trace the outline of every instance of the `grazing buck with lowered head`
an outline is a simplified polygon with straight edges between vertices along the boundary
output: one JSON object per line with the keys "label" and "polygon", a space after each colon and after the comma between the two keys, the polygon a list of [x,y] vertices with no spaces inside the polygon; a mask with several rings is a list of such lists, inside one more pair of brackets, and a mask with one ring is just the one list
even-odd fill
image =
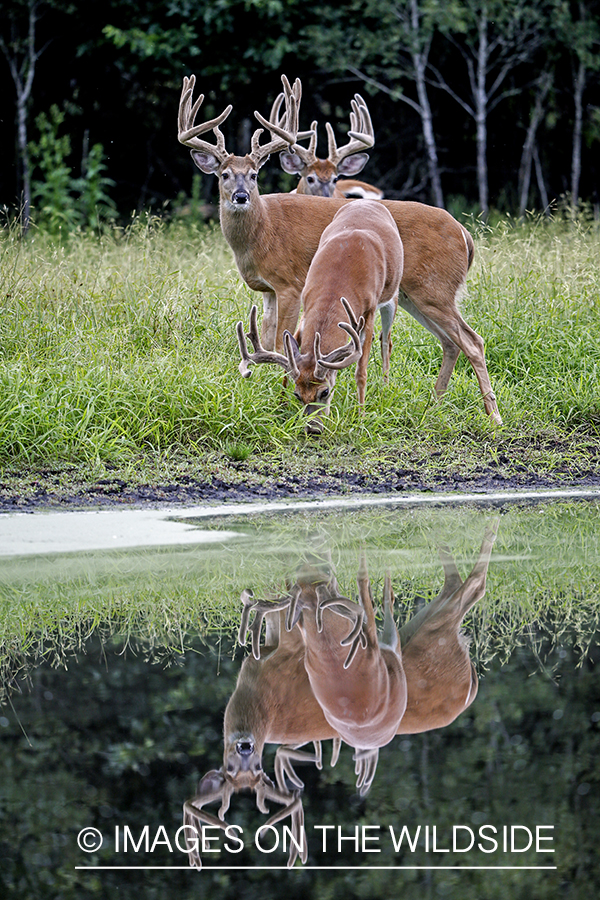
{"label": "grazing buck with lowered head", "polygon": [[312,133],[308,147],[304,147],[297,143],[291,148],[280,153],[280,163],[285,172],[298,175],[300,180],[296,189],[296,193],[327,197],[373,199],[382,199],[384,195],[381,190],[369,184],[349,178],[339,179],[340,175],[357,175],[364,167],[369,158],[365,150],[374,146],[374,132],[369,112],[365,100],[356,93],[351,105],[349,140],[344,146],[338,148],[332,126],[327,121],[326,126],[328,141],[328,155],[326,159],[321,159],[316,156],[317,138],[317,122],[313,121],[311,125]]}
{"label": "grazing buck with lowered head", "polygon": [[[286,331],[284,335],[285,354],[265,350],[260,343],[256,321],[256,307],[252,308],[249,336],[255,351],[249,355],[241,321],[236,325],[241,355],[240,371],[245,378],[251,374],[250,365],[268,363],[280,365],[294,382],[296,396],[310,417],[307,427],[308,433],[322,433],[323,427],[322,416],[328,413],[338,370],[357,363],[356,378],[359,405],[364,405],[367,376],[367,365],[373,337],[375,314],[380,311],[382,323],[381,343],[383,378],[387,380],[392,342],[390,333],[397,307],[397,297],[403,269],[403,250],[397,228],[389,211],[376,201],[348,204],[338,210],[331,223],[323,232],[319,246],[308,272],[302,296],[303,313],[295,336]],[[340,329],[351,337],[350,342],[340,342]],[[346,321],[338,321],[346,313]]]}
{"label": "grazing buck with lowered head", "polygon": [[[279,112],[271,115],[271,122],[255,112],[260,123],[278,137],[260,146],[261,128],[253,134],[251,154],[240,158],[228,153],[220,126],[232,110],[230,105],[216,118],[199,125],[194,123],[204,95],[191,103],[195,82],[194,76],[184,81],[179,110],[179,140],[192,148],[193,161],[205,172],[215,174],[219,179],[221,226],[225,237],[233,251],[240,274],[249,287],[263,294],[262,346],[282,353],[284,330],[294,332],[300,312],[302,287],[322,234],[339,208],[355,201],[287,193],[260,196],[257,186],[258,171],[270,154],[292,145],[303,136],[298,133],[298,111],[302,89],[297,79],[292,89],[283,77],[285,111],[278,121]],[[457,305],[473,256],[473,241],[466,229],[444,210],[415,202],[381,200],[394,219],[404,248],[404,266],[399,303],[441,341],[443,352],[442,364],[435,386],[438,397],[444,393],[461,350],[467,356],[477,376],[486,411],[495,423],[502,423],[486,367],[483,340],[463,319]],[[199,135],[212,130],[217,143],[210,144],[200,139]]]}

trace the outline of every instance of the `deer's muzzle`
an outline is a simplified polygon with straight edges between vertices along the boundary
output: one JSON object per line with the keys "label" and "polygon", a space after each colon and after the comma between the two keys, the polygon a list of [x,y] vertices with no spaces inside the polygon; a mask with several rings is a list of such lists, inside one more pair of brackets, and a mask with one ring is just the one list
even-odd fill
{"label": "deer's muzzle", "polygon": [[231,200],[235,205],[241,206],[245,205],[250,201],[249,193],[245,190],[237,190],[232,193]]}
{"label": "deer's muzzle", "polygon": [[248,740],[241,740],[236,743],[236,749],[237,753],[241,756],[247,756],[251,755],[254,751],[255,747],[253,742]]}
{"label": "deer's muzzle", "polygon": [[327,415],[328,409],[327,407],[321,404],[308,404],[304,410],[305,414],[310,417],[305,427],[306,432],[309,434],[322,434],[324,427],[321,416],[323,415]]}

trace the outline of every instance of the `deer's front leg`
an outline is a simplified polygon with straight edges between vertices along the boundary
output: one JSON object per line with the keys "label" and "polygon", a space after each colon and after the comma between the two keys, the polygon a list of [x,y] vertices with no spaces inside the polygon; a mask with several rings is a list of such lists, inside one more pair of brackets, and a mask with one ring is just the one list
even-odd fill
{"label": "deer's front leg", "polygon": [[378,762],[379,752],[379,748],[369,749],[365,749],[355,748],[355,752],[353,756],[355,763],[355,773],[357,777],[356,787],[360,797],[367,795],[375,776]]}
{"label": "deer's front leg", "polygon": [[278,326],[278,313],[277,298],[275,292],[263,292],[263,317],[261,327],[261,341],[262,345],[265,350],[272,351],[276,349],[276,341]]}
{"label": "deer's front leg", "polygon": [[282,792],[288,789],[286,785],[286,776],[290,783],[296,788],[302,790],[304,789],[304,784],[296,773],[292,765],[292,761],[301,762],[314,762],[317,769],[322,769],[322,749],[320,741],[313,741],[314,753],[298,749],[301,745],[290,746],[284,745],[278,747],[275,757],[275,773],[277,785]]}
{"label": "deer's front leg", "polygon": [[301,292],[303,285],[296,284],[291,287],[279,289],[277,293],[277,318],[275,348],[276,352],[284,352],[283,338],[283,334],[285,330],[289,331],[292,335],[296,332],[301,306]]}

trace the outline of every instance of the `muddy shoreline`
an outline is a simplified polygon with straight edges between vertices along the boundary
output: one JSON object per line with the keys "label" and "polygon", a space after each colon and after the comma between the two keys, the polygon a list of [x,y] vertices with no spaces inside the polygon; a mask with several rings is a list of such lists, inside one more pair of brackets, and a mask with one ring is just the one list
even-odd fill
{"label": "muddy shoreline", "polygon": [[135,484],[119,477],[104,477],[89,483],[63,487],[53,486],[53,473],[40,473],[39,481],[30,481],[25,492],[8,483],[0,483],[0,512],[30,512],[61,509],[130,508],[170,506],[215,505],[226,503],[296,499],[317,499],[336,496],[347,497],[363,495],[404,495],[424,492],[488,494],[504,491],[555,489],[600,489],[600,473],[569,470],[543,474],[525,470],[508,475],[492,465],[472,474],[452,473],[424,475],[416,469],[385,469],[368,475],[350,472],[322,473],[310,476],[273,474],[265,478],[253,480],[249,472],[245,479],[242,465],[234,481],[216,477],[205,479],[187,476],[175,482],[163,483]]}

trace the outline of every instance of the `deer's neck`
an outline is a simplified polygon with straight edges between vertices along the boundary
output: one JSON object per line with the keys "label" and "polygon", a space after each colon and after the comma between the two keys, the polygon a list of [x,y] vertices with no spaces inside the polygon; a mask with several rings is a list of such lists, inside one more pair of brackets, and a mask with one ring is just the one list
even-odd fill
{"label": "deer's neck", "polygon": [[220,218],[223,233],[234,254],[237,266],[243,279],[255,290],[265,290],[268,286],[263,285],[260,278],[262,260],[268,248],[269,222],[264,202],[259,194],[254,194],[247,208],[235,208],[221,197]]}
{"label": "deer's neck", "polygon": [[352,301],[352,296],[347,284],[343,287],[333,286],[317,282],[316,286],[307,286],[303,294],[304,313],[299,328],[299,340],[303,353],[313,354],[314,341],[316,332],[320,333],[321,343],[321,353],[325,355],[337,347],[347,342],[347,335],[339,326],[339,321],[347,321],[347,316],[340,300],[341,296],[346,296]]}
{"label": "deer's neck", "polygon": [[225,740],[241,735],[252,737],[257,749],[261,752],[268,733],[272,714],[260,693],[254,684],[239,683],[231,697],[225,711],[224,724]]}

